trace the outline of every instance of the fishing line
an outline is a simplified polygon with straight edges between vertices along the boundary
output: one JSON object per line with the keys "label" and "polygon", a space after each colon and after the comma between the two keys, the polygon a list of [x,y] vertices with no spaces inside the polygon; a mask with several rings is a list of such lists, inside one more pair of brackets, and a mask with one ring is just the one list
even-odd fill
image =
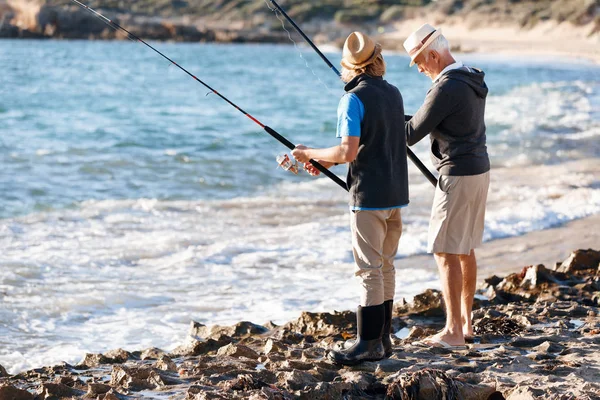
{"label": "fishing line", "polygon": [[326,83],[321,80],[319,76],[315,73],[314,69],[309,65],[308,60],[304,57],[302,52],[296,41],[292,38],[291,33],[285,26],[285,20],[280,18],[280,12],[275,8],[271,8],[267,0],[265,2],[270,11],[272,11],[280,22],[283,29],[286,32],[289,39],[292,42],[300,57],[304,62],[306,67],[310,70],[313,75],[318,81],[318,82],[322,84],[330,94],[334,96],[339,97],[339,95],[333,92]]}
{"label": "fishing line", "polygon": [[[146,46],[164,58],[208,89],[223,100],[236,109],[262,128],[271,136],[292,151],[296,146],[276,131],[268,126],[265,125],[257,119],[200,79],[145,41],[103,15],[77,0],[70,0],[97,16],[110,25],[128,34],[132,38]],[[345,190],[348,191],[347,184],[334,174],[322,165],[316,161],[311,159],[310,162],[313,166]]]}

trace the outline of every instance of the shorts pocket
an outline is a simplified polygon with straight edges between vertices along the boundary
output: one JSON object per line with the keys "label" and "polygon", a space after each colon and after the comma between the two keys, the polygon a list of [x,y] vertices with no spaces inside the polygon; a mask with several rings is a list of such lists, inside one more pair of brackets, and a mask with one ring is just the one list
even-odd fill
{"label": "shorts pocket", "polygon": [[460,177],[458,176],[454,176],[440,175],[438,182],[438,186],[441,191],[447,194],[451,192],[454,187],[455,187],[457,182]]}

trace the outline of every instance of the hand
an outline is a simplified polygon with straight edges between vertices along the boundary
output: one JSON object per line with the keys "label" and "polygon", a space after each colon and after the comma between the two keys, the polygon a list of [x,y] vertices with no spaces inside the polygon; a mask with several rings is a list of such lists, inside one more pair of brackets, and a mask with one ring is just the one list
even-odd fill
{"label": "hand", "polygon": [[309,148],[303,145],[299,144],[298,144],[291,153],[294,158],[299,162],[303,164],[304,164],[308,163],[310,159],[309,152],[308,153]]}
{"label": "hand", "polygon": [[304,168],[309,174],[313,176],[317,176],[320,175],[321,172],[316,168],[309,162],[308,162],[304,164]]}

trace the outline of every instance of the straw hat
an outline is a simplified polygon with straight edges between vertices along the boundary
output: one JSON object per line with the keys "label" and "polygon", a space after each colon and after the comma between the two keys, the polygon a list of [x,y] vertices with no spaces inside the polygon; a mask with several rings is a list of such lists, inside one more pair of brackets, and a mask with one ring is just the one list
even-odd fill
{"label": "straw hat", "polygon": [[411,58],[410,67],[412,67],[415,63],[414,61],[416,57],[434,41],[438,37],[442,34],[441,29],[437,29],[432,26],[428,24],[424,24],[416,31],[411,34],[406,40],[403,44],[405,49]]}
{"label": "straw hat", "polygon": [[382,48],[380,44],[376,43],[368,36],[360,32],[353,32],[347,38],[344,45],[341,63],[342,66],[349,70],[353,70],[362,68],[374,62],[377,57],[381,54]]}

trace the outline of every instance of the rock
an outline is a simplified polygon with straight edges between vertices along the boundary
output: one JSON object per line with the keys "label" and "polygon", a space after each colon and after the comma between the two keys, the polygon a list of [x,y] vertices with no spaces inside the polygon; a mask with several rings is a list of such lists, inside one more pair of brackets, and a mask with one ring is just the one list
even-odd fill
{"label": "rock", "polygon": [[403,360],[399,360],[391,358],[387,358],[378,362],[377,365],[376,373],[380,372],[384,372],[388,373],[395,372],[408,367],[413,364],[411,362]]}
{"label": "rock", "polygon": [[110,385],[114,387],[122,387],[129,390],[138,391],[146,389],[154,389],[158,387],[162,387],[166,385],[166,383],[158,373],[151,368],[145,367],[136,367],[114,366],[111,375]]}
{"label": "rock", "polygon": [[569,273],[576,273],[580,271],[598,271],[600,263],[600,251],[589,249],[587,250],[578,250],[572,253],[556,270],[560,272]]}
{"label": "rock", "polygon": [[108,362],[113,363],[124,363],[129,359],[132,357],[131,353],[119,348],[120,349],[111,350],[103,355],[111,361]]}
{"label": "rock", "polygon": [[269,338],[266,343],[264,347],[264,354],[268,355],[272,353],[279,353],[283,352],[287,350],[287,346],[279,341]]}
{"label": "rock", "polygon": [[75,389],[60,383],[43,383],[40,389],[40,396],[45,399],[46,398],[55,397],[59,398],[66,397],[80,397],[86,394],[84,391]]}
{"label": "rock", "polygon": [[223,386],[224,390],[229,391],[246,391],[258,389],[269,386],[269,384],[258,379],[248,374],[238,375],[238,377],[231,381],[227,381]]}
{"label": "rock", "polygon": [[555,342],[545,341],[543,343],[533,348],[533,350],[538,351],[536,352],[551,353],[558,353],[562,352],[565,348],[565,347]]}
{"label": "rock", "polygon": [[179,356],[194,356],[203,355],[217,350],[233,341],[230,337],[225,336],[221,336],[218,340],[210,339],[202,341],[195,340],[191,340],[191,341],[174,349],[172,353],[169,354],[170,357],[175,358]]}
{"label": "rock", "polygon": [[315,385],[310,387],[308,390],[300,391],[298,395],[298,399],[303,400],[326,399],[339,399],[350,398],[346,395],[353,390],[353,384],[346,382],[336,382],[332,383],[324,382],[320,382]]}
{"label": "rock", "polygon": [[349,371],[341,374],[341,379],[345,382],[350,383],[354,386],[364,391],[371,385],[372,385],[375,380],[374,376],[370,374],[363,372]]}
{"label": "rock", "polygon": [[246,346],[240,345],[229,344],[218,349],[217,355],[219,356],[240,357],[244,357],[256,360],[260,355],[253,350]]}
{"label": "rock", "polygon": [[88,390],[86,394],[86,397],[96,398],[99,395],[108,393],[112,388],[111,386],[105,384],[99,383],[89,383],[88,386]]}
{"label": "rock", "polygon": [[101,395],[98,396],[98,400],[121,400],[115,393],[111,391],[111,392]]}
{"label": "rock", "polygon": [[290,331],[304,335],[321,336],[329,336],[338,334],[344,331],[355,331],[356,315],[352,312],[346,311],[344,312],[335,312],[334,314],[326,313],[319,313],[303,312],[297,320],[287,324],[282,327],[285,331]]}
{"label": "rock", "polygon": [[510,344],[515,347],[528,348],[538,346],[545,342],[555,342],[560,341],[560,338],[553,336],[548,337],[526,338],[517,338],[511,341]]}
{"label": "rock", "polygon": [[217,339],[223,336],[228,336],[236,338],[240,338],[252,335],[259,335],[268,332],[267,328],[263,326],[254,324],[250,322],[246,321],[241,322],[233,326],[218,326],[220,325],[207,326],[191,320],[189,335],[197,339],[199,338],[204,339]]}
{"label": "rock", "polygon": [[0,378],[4,377],[8,377],[10,376],[7,372],[5,368],[1,365],[0,366]]}
{"label": "rock", "polygon": [[424,292],[415,296],[413,302],[396,307],[396,314],[403,316],[410,315],[418,315],[430,317],[444,317],[443,299],[442,294],[439,290],[429,289]]}
{"label": "rock", "polygon": [[535,400],[539,398],[545,394],[543,390],[539,389],[535,389],[530,387],[516,387],[505,400]]}
{"label": "rock", "polygon": [[158,360],[161,356],[166,354],[163,350],[156,348],[149,348],[147,349],[142,351],[140,357],[141,360],[149,360],[153,359]]}
{"label": "rock", "polygon": [[0,400],[34,400],[35,396],[26,390],[19,389],[13,386],[0,386]]}
{"label": "rock", "polygon": [[112,361],[111,360],[101,354],[95,354],[87,353],[85,356],[84,360],[79,364],[78,363],[78,368],[84,367],[91,368],[97,367],[102,364],[108,364]]}
{"label": "rock", "polygon": [[292,370],[297,369],[295,370],[300,370],[307,371],[312,369],[313,368],[313,364],[296,360],[286,360],[279,366],[283,369]]}
{"label": "rock", "polygon": [[324,358],[328,350],[325,349],[321,347],[310,347],[310,348],[302,350],[302,354],[301,359],[302,361],[306,361]]}
{"label": "rock", "polygon": [[176,372],[177,370],[177,366],[168,356],[164,355],[163,355],[154,363],[154,367],[161,370],[167,371],[171,371]]}
{"label": "rock", "polygon": [[317,380],[314,376],[306,372],[302,371],[297,371],[296,370],[289,372],[281,372],[277,374],[279,382],[292,390],[299,390],[304,389],[307,385],[316,384]]}

